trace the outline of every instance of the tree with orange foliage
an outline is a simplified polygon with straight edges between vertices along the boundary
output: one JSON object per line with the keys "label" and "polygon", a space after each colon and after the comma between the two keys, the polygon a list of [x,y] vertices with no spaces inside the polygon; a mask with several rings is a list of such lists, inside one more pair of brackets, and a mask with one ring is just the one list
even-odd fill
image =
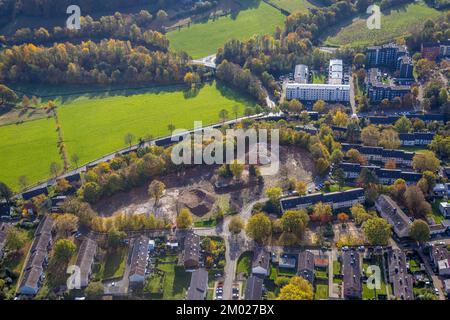
{"label": "tree with orange foliage", "polygon": [[343,213],[339,213],[337,216],[338,221],[342,223],[346,223],[348,221],[349,217],[347,214],[342,212]]}

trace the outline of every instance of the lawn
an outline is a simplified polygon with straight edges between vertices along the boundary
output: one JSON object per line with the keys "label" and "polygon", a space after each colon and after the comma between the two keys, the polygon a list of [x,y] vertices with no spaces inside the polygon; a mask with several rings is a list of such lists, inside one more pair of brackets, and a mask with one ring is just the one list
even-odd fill
{"label": "lawn", "polygon": [[437,200],[435,200],[432,204],[431,202],[432,207],[432,211],[431,216],[437,224],[441,223],[445,218],[442,214],[439,209],[439,205],[441,201]]}
{"label": "lawn", "polygon": [[329,296],[329,289],[328,285],[324,284],[317,284],[316,287],[314,296],[314,300],[327,300]]}
{"label": "lawn", "polygon": [[336,275],[340,275],[342,271],[341,270],[341,263],[339,261],[335,260],[333,262],[333,274]]}
{"label": "lawn", "polygon": [[250,275],[251,271],[251,265],[253,254],[253,252],[249,251],[245,252],[239,257],[237,264],[236,274],[242,273],[246,273],[248,275]]}
{"label": "lawn", "polygon": [[124,136],[128,133],[132,133],[136,138],[143,137],[150,134],[154,137],[169,135],[168,125],[172,123],[177,129],[185,128],[189,129],[193,127],[195,121],[203,121],[203,125],[220,122],[218,114],[221,109],[229,110],[230,117],[234,117],[232,110],[234,105],[238,105],[242,115],[246,106],[254,105],[250,100],[241,97],[236,92],[218,84],[206,84],[196,95],[191,97],[184,91],[179,88],[129,96],[114,96],[103,98],[80,98],[62,105],[58,110],[60,120],[63,130],[69,155],[78,154],[81,163],[85,163],[104,155],[125,147]]}
{"label": "lawn", "polygon": [[184,300],[185,298],[186,292],[190,284],[191,273],[185,271],[184,267],[176,265],[176,256],[168,256],[157,261],[166,263],[158,263],[157,268],[165,272],[165,276],[163,286],[163,300]]}
{"label": "lawn", "polygon": [[98,270],[96,270],[94,274],[94,278],[104,280],[118,278],[122,277],[124,272],[127,258],[128,248],[124,247],[118,249],[114,251],[108,251],[102,263],[98,266]]}
{"label": "lawn", "polygon": [[50,163],[54,161],[61,162],[57,149],[57,140],[56,125],[53,118],[45,118],[37,120],[25,122],[17,125],[13,124],[0,127],[0,181],[2,181],[17,191],[19,188],[18,178],[23,175],[27,177],[29,183],[34,183],[46,179],[49,175]]}
{"label": "lawn", "polygon": [[270,2],[287,11],[292,12],[297,11],[306,12],[309,8],[313,8],[317,7],[317,6],[307,0],[270,0]]}
{"label": "lawn", "polygon": [[379,266],[381,270],[380,289],[369,289],[367,285],[367,283],[363,283],[363,289],[362,296],[363,300],[367,300],[371,299],[378,298],[378,295],[381,294],[385,295],[386,293],[386,284],[384,280],[384,268],[381,264],[381,263],[374,261],[370,263],[365,262],[363,264],[363,270],[367,270],[367,269],[369,265],[370,264],[378,265]]}
{"label": "lawn", "polygon": [[343,27],[335,34],[328,37],[325,41],[325,45],[348,46],[354,47],[358,46],[362,47],[387,42],[393,39],[409,35],[412,31],[420,30],[427,19],[435,20],[444,13],[432,8],[431,8],[420,2],[416,2],[405,6],[398,7],[382,13],[381,22],[381,29],[369,30],[366,25],[366,17],[359,17],[355,19],[349,24]]}
{"label": "lawn", "polygon": [[167,36],[173,49],[186,52],[194,58],[201,58],[216,53],[218,48],[223,46],[226,42],[232,39],[246,40],[256,34],[272,34],[277,26],[283,27],[285,17],[280,11],[261,1],[257,6],[243,10],[237,13],[221,17],[215,20],[192,24],[192,26],[168,32]]}

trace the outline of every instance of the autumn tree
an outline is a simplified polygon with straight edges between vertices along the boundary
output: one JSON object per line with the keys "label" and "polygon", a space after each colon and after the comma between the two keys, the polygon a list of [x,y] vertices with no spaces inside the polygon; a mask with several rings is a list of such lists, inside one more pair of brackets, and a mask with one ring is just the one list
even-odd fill
{"label": "autumn tree", "polygon": [[324,204],[323,202],[319,202],[314,205],[313,211],[313,215],[314,219],[318,220],[323,224],[325,224],[331,221],[332,217],[332,209],[330,205],[328,204]]}
{"label": "autumn tree", "polygon": [[407,187],[404,195],[405,199],[405,204],[409,211],[416,217],[425,217],[432,212],[431,205],[426,201],[423,193],[421,189],[416,185],[411,185]]}
{"label": "autumn tree", "polygon": [[55,225],[54,227],[57,233],[62,237],[67,237],[72,232],[78,229],[78,225],[79,219],[78,217],[72,214],[66,213],[67,214],[58,215],[56,219],[55,220]]}
{"label": "autumn tree", "polygon": [[307,186],[305,182],[301,181],[298,181],[295,185],[295,189],[297,193],[301,196],[306,194],[307,190]]}
{"label": "autumn tree", "polygon": [[277,204],[280,197],[281,197],[282,193],[282,189],[278,187],[271,187],[273,188],[269,188],[266,190],[266,194],[272,204]]}
{"label": "autumn tree", "polygon": [[257,213],[250,218],[247,223],[246,230],[247,235],[256,242],[261,243],[266,241],[270,236],[272,231],[271,226],[271,222],[267,215],[263,213]]}
{"label": "autumn tree", "polygon": [[351,208],[350,210],[352,217],[355,221],[356,224],[359,225],[363,224],[366,221],[373,217],[373,215],[372,215],[367,212],[362,204],[354,204]]}
{"label": "autumn tree", "polygon": [[408,133],[411,129],[412,125],[411,120],[410,120],[405,116],[401,116],[395,123],[395,129],[400,133]]}
{"label": "autumn tree", "polygon": [[348,160],[353,163],[366,164],[367,161],[363,155],[356,149],[352,149],[354,148],[347,150],[346,156],[350,159]]}
{"label": "autumn tree", "polygon": [[129,146],[130,149],[132,145],[134,140],[135,140],[135,136],[131,133],[127,133],[124,137],[124,143]]}
{"label": "autumn tree", "polygon": [[309,221],[309,216],[305,210],[287,210],[283,215],[280,220],[281,220],[282,227],[284,232],[292,233],[299,239],[303,238],[305,230]]}
{"label": "autumn tree", "polygon": [[180,229],[187,229],[191,227],[193,220],[192,214],[191,213],[189,209],[185,208],[182,208],[176,219],[177,227]]}
{"label": "autumn tree", "polygon": [[148,188],[148,194],[151,199],[155,199],[155,205],[157,205],[161,197],[164,193],[165,189],[165,184],[162,182],[157,180],[153,180],[150,184]]}
{"label": "autumn tree", "polygon": [[10,227],[6,229],[6,238],[5,247],[9,250],[15,252],[16,252],[20,250],[24,247],[26,242],[27,242],[28,238],[26,231],[19,229],[15,227]]}
{"label": "autumn tree", "polygon": [[235,235],[240,233],[244,227],[244,223],[240,217],[238,216],[233,216],[230,221],[228,227],[230,232]]}
{"label": "autumn tree", "polygon": [[62,263],[68,263],[72,256],[76,251],[76,246],[71,240],[67,239],[58,239],[54,245],[53,252],[53,257],[57,262]]}
{"label": "autumn tree", "polygon": [[438,169],[440,165],[440,161],[439,160],[432,151],[424,151],[420,153],[416,153],[413,158],[413,168],[416,170],[421,172],[426,171],[436,172]]}
{"label": "autumn tree", "polygon": [[99,299],[104,293],[104,286],[102,282],[100,281],[93,281],[89,283],[85,290],[85,293],[88,299],[92,300]]}
{"label": "autumn tree", "polygon": [[55,178],[58,176],[61,171],[61,165],[57,162],[51,162],[50,167],[50,171],[51,175]]}
{"label": "autumn tree", "polygon": [[78,168],[79,161],[80,159],[78,154],[74,153],[71,156],[71,161],[75,166],[75,168]]}
{"label": "autumn tree", "polygon": [[363,225],[363,230],[366,237],[368,241],[371,245],[387,245],[391,236],[392,232],[390,224],[384,219],[379,217],[375,217],[366,221]]}
{"label": "autumn tree", "polygon": [[361,139],[364,145],[371,146],[378,146],[380,138],[380,132],[379,132],[378,128],[373,125],[370,125],[361,130]]}
{"label": "autumn tree", "polygon": [[349,218],[349,216],[345,213],[339,213],[337,216],[338,221],[343,224],[347,222]]}
{"label": "autumn tree", "polygon": [[243,172],[244,170],[244,165],[240,163],[236,160],[234,160],[230,165],[230,170],[236,180],[240,180]]}
{"label": "autumn tree", "polygon": [[395,130],[391,129],[386,129],[384,130],[383,130],[380,136],[379,143],[379,145],[385,148],[390,149],[395,149],[399,148],[401,144],[398,133]]}
{"label": "autumn tree", "polygon": [[9,186],[4,183],[0,181],[0,199],[6,201],[6,203],[9,203],[13,195],[13,191],[9,188]]}
{"label": "autumn tree", "polygon": [[281,288],[277,300],[313,300],[313,289],[311,284],[305,279],[302,277],[296,276],[291,278],[288,284]]}
{"label": "autumn tree", "polygon": [[424,220],[420,219],[415,219],[411,224],[409,228],[409,236],[414,240],[420,243],[423,243],[429,240],[430,236],[430,229],[428,225]]}
{"label": "autumn tree", "polygon": [[2,84],[0,84],[0,106],[1,106],[7,103],[13,103],[17,101],[19,99],[18,98],[14,91]]}

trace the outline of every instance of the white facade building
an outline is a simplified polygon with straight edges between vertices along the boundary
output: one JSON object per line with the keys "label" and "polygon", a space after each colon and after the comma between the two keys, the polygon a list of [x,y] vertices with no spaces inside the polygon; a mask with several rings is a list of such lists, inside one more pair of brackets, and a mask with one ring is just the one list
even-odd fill
{"label": "white facade building", "polygon": [[314,101],[321,100],[329,102],[350,102],[350,85],[314,84],[290,83],[289,82],[286,86],[286,96],[287,100],[296,99],[304,101]]}
{"label": "white facade building", "polygon": [[308,83],[309,75],[309,71],[308,66],[304,65],[296,65],[294,75],[294,79],[296,83]]}

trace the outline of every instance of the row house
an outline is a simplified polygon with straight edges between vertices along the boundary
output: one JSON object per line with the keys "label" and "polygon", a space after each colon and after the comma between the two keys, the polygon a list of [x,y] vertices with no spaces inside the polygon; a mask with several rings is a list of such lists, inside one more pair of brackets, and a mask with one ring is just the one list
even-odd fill
{"label": "row house", "polygon": [[402,146],[425,146],[429,145],[432,141],[436,133],[434,132],[415,132],[413,133],[399,133],[399,138]]}
{"label": "row house", "polygon": [[345,208],[349,208],[358,203],[364,203],[365,201],[364,189],[360,188],[356,188],[350,190],[339,192],[335,192],[323,194],[324,193],[318,193],[302,196],[285,198],[280,200],[281,207],[283,212],[287,210],[305,209],[315,205],[316,203],[321,202],[327,204],[329,204],[332,208],[334,210]]}
{"label": "row house", "polygon": [[385,163],[389,161],[394,161],[397,165],[405,167],[412,167],[412,161],[414,156],[414,152],[410,152],[399,150],[385,149],[381,147],[376,147],[366,146],[359,144],[354,144],[342,143],[342,151],[345,153],[351,149],[355,149],[359,151],[361,155],[365,157],[368,162],[372,162],[373,161],[378,162]]}

